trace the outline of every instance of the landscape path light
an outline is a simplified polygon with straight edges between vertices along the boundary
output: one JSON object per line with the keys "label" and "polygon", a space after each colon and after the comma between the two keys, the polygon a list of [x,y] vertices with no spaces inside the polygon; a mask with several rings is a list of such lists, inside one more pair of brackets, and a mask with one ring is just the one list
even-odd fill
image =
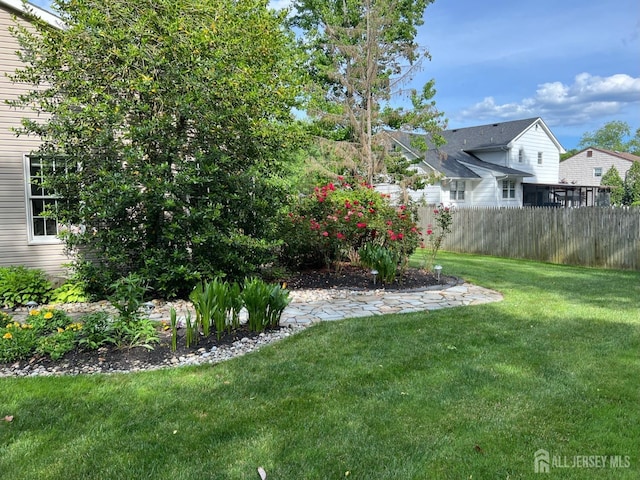
{"label": "landscape path light", "polygon": [[440,282],[440,275],[443,267],[440,265],[436,265],[434,266],[434,270],[436,273],[436,277],[438,282]]}

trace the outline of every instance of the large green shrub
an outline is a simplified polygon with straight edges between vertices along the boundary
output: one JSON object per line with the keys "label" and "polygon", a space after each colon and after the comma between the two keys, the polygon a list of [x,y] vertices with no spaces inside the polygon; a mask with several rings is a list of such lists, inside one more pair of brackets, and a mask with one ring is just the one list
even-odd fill
{"label": "large green shrub", "polygon": [[23,266],[11,266],[9,267],[0,267],[0,304],[10,308],[18,306],[26,305],[30,300],[40,304],[48,303],[53,287],[43,271],[36,269],[29,269]]}
{"label": "large green shrub", "polygon": [[[19,134],[39,136],[43,142],[36,154],[56,170],[44,180],[47,189],[59,196],[57,215],[61,224],[72,226],[62,234],[68,248],[80,251],[78,269],[90,292],[103,296],[106,288],[120,277],[134,272],[147,280],[157,296],[186,298],[196,283],[222,273],[239,280],[258,271],[260,266],[274,260],[272,225],[284,192],[273,179],[287,155],[298,144],[298,129],[291,113],[302,97],[303,64],[293,36],[282,27],[285,13],[269,8],[263,0],[203,2],[199,0],[116,0],[105,2],[63,1],[56,3],[66,28],[57,30],[36,22],[33,29],[14,28],[24,65],[11,78],[23,84],[26,94],[12,102],[16,108],[34,109],[43,120],[24,122]],[[48,88],[39,88],[44,78]]]}

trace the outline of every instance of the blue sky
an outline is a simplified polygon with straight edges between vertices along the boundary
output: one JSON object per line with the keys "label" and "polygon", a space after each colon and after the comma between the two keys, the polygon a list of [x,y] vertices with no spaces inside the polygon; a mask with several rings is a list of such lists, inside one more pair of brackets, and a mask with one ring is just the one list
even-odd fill
{"label": "blue sky", "polygon": [[[424,63],[410,86],[420,89],[430,78],[436,79],[436,104],[449,120],[449,129],[531,117],[541,117],[566,149],[575,148],[584,132],[592,132],[612,120],[626,121],[634,132],[640,125],[640,2],[636,0],[540,0],[534,2],[522,2],[511,0],[436,0],[425,12],[425,23],[420,29],[417,42],[430,51],[433,60]],[[273,7],[289,5],[290,0],[270,0]],[[49,0],[31,0],[34,4],[49,8]]]}

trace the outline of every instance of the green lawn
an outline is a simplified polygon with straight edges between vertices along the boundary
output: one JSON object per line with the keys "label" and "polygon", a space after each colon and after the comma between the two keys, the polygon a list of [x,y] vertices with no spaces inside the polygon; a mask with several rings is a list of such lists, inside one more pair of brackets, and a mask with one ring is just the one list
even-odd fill
{"label": "green lawn", "polygon": [[[640,479],[640,272],[603,271],[475,256],[441,254],[438,260],[445,272],[504,293],[504,302],[425,313],[364,318],[321,324],[255,353],[222,364],[127,375],[13,379],[0,379],[0,418],[12,414],[13,422],[0,422],[0,479],[258,479],[257,468],[263,466],[270,479],[499,479],[534,478],[534,453],[542,448],[550,453],[551,474],[540,478]],[[606,456],[606,468],[570,468],[574,461],[593,465],[596,456]],[[618,460],[629,468],[611,468],[611,456],[621,456]]]}

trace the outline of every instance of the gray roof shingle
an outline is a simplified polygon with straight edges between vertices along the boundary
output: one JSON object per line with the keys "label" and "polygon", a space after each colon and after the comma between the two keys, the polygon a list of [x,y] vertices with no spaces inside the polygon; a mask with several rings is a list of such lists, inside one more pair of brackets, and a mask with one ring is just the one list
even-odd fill
{"label": "gray roof shingle", "polygon": [[[472,153],[477,151],[506,150],[507,146],[540,118],[536,117],[527,119],[489,124],[485,125],[446,130],[441,133],[447,143],[438,149],[431,148],[427,151],[425,162],[433,168],[439,171],[449,178],[463,178],[470,179],[481,177],[466,165],[474,166],[498,172],[502,174],[517,176],[533,176],[525,172],[483,161]],[[411,144],[411,137],[417,134],[402,132],[386,132],[407,150],[418,156]],[[429,137],[425,135],[427,142]]]}

